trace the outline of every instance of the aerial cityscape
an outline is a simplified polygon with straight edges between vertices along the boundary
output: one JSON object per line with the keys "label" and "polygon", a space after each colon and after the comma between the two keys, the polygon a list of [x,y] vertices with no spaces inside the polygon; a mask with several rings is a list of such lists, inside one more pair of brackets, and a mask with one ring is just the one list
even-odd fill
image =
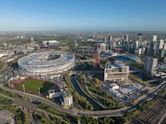
{"label": "aerial cityscape", "polygon": [[1,0],[0,5],[0,85],[0,124],[166,124],[166,14],[166,1],[162,0],[124,0],[54,0],[23,0]]}

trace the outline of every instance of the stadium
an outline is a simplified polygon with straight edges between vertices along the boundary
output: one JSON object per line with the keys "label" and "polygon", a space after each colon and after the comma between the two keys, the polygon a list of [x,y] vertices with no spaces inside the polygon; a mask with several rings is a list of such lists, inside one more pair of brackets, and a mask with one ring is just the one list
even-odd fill
{"label": "stadium", "polygon": [[74,66],[75,58],[75,56],[73,54],[63,53],[59,51],[48,51],[50,52],[46,52],[34,53],[30,54],[18,60],[18,65],[22,74],[32,76],[40,76],[55,75],[59,75],[59,74],[64,72],[70,69]]}

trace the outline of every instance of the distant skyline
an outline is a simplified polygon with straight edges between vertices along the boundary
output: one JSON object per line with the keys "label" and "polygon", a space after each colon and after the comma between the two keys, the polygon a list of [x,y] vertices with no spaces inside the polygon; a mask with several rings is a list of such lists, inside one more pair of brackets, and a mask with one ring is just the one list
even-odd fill
{"label": "distant skyline", "polygon": [[80,31],[166,31],[166,0],[0,0],[0,31],[41,31],[39,30],[46,31]]}

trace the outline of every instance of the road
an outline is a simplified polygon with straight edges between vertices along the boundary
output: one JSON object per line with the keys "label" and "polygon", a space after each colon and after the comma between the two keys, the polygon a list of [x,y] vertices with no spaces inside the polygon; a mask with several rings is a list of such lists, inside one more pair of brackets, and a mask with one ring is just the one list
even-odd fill
{"label": "road", "polygon": [[96,117],[106,117],[104,116],[111,117],[116,117],[123,116],[125,111],[129,109],[129,107],[126,107],[114,110],[109,110],[93,111],[83,110],[73,109],[75,110],[70,109],[66,109],[61,107],[55,103],[49,100],[39,96],[30,94],[8,88],[1,85],[0,88],[4,90],[12,93],[17,94],[21,96],[26,97],[31,99],[35,99],[42,102],[43,103],[48,105],[54,108],[60,112],[65,113],[72,116],[81,116]]}
{"label": "road", "polygon": [[154,95],[160,91],[160,90],[166,86],[166,81],[165,81],[163,82],[159,85],[159,86],[155,88],[155,90],[144,98],[141,102],[136,105],[131,107],[130,109],[130,107],[126,107],[118,109],[112,110],[104,110],[96,111],[80,110],[75,109],[73,110],[69,109],[65,109],[61,107],[49,100],[42,97],[26,93],[11,89],[8,88],[1,85],[0,88],[4,89],[5,90],[19,95],[33,99],[35,99],[41,101],[41,102],[46,104],[54,108],[63,113],[70,114],[68,115],[75,116],[80,116],[97,117],[114,117],[123,116],[125,111],[132,109],[137,106],[137,105],[142,103],[148,100],[148,99],[152,99]]}
{"label": "road", "polygon": [[155,90],[148,95],[143,99],[142,99],[140,103],[139,103],[135,106],[130,107],[126,107],[118,109],[112,110],[107,110],[93,111],[83,110],[73,109],[75,110],[71,109],[67,109],[63,108],[55,103],[49,100],[39,96],[30,94],[28,93],[26,93],[12,89],[5,87],[2,85],[0,85],[0,88],[6,91],[26,97],[31,99],[35,99],[54,108],[60,112],[65,113],[72,116],[80,116],[97,117],[106,117],[104,116],[111,117],[115,117],[122,116],[124,115],[126,111],[130,110],[135,107],[139,104],[140,104],[148,100],[153,98],[154,95],[158,93],[161,89],[162,88],[164,88],[166,84],[166,81],[163,82],[155,88]]}
{"label": "road", "polygon": [[[39,96],[30,94],[28,93],[26,93],[12,89],[5,87],[3,85],[4,82],[0,82],[1,83],[0,88],[4,90],[12,93],[17,94],[21,96],[26,97],[31,99],[35,99],[42,102],[43,103],[54,108],[60,112],[65,113],[72,116],[83,116],[87,117],[85,116],[92,117],[116,117],[123,116],[127,110],[131,110],[129,109],[134,108],[134,106],[130,107],[126,107],[114,110],[108,110],[92,111],[85,110],[71,109],[67,109],[63,108],[55,103],[49,100]],[[156,94],[164,85],[165,87],[166,82],[166,81],[165,81],[155,88],[154,92],[150,93],[152,94]],[[143,102],[147,101],[147,100],[152,98],[153,95],[149,95],[145,97],[141,102]]]}
{"label": "road", "polygon": [[[72,109],[74,110],[70,109],[66,109],[49,100],[39,96],[30,94],[28,93],[26,93],[12,89],[11,89],[7,87],[3,86],[6,81],[6,79],[2,78],[5,80],[0,80],[0,88],[11,93],[18,94],[18,95],[32,99],[35,99],[42,102],[43,103],[54,108],[60,112],[65,113],[72,116],[81,116],[98,117],[106,117],[104,116],[111,117],[115,117],[122,116],[124,115],[124,111],[125,111],[129,108],[127,107],[114,110],[108,110],[92,111],[84,110]],[[8,74],[9,76],[10,71],[7,72],[9,72]]]}
{"label": "road", "polygon": [[[52,116],[57,118],[63,119],[52,113],[50,113],[51,112],[46,111],[39,108],[37,108],[37,112],[44,113],[44,114],[48,115],[48,114]],[[31,115],[31,121],[32,121],[32,124],[40,124],[39,121],[36,118],[32,117],[32,115]],[[4,97],[5,98],[10,100],[15,101],[15,99],[11,97],[8,96],[0,93],[0,96]],[[31,113],[32,114],[32,113]]]}

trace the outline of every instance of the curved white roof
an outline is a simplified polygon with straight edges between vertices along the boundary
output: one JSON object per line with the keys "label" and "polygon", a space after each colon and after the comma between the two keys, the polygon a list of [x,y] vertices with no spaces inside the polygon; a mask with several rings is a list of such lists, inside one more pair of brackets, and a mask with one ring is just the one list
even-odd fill
{"label": "curved white roof", "polygon": [[[67,70],[73,66],[75,60],[75,56],[72,54],[62,53],[59,51],[49,51],[51,52],[47,52],[33,53],[28,55],[18,60],[18,64],[20,68],[29,72],[29,73],[34,72],[42,73],[53,72],[57,72],[58,74],[58,69],[61,72],[65,70]],[[50,56],[53,56],[53,58],[50,59]]]}

